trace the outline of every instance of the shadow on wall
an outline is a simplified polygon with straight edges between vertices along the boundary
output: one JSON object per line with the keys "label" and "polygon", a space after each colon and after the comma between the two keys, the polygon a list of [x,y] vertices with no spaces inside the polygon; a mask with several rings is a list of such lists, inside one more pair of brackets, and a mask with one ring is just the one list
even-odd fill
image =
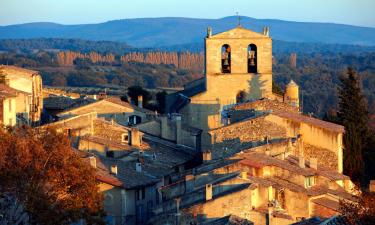
{"label": "shadow on wall", "polygon": [[210,137],[207,133],[207,131],[215,127],[217,127],[221,125],[221,119],[220,114],[221,108],[219,103],[208,104],[204,104],[192,103],[188,106],[190,107],[188,114],[190,115],[186,117],[183,117],[191,126],[199,128],[203,130],[202,134],[201,149],[204,150],[208,148],[209,146],[210,141]]}
{"label": "shadow on wall", "polygon": [[263,97],[262,94],[264,93],[262,93],[266,84],[266,81],[261,81],[260,78],[261,75],[253,75],[251,80],[249,82],[250,92],[248,98],[248,100],[255,100],[259,99]]}

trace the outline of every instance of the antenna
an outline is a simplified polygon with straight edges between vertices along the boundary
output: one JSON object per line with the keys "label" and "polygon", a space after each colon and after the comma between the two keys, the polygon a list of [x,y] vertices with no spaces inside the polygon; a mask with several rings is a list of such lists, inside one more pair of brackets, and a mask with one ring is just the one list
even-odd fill
{"label": "antenna", "polygon": [[238,27],[241,27],[241,18],[238,11],[237,13],[236,11],[236,15],[238,18]]}

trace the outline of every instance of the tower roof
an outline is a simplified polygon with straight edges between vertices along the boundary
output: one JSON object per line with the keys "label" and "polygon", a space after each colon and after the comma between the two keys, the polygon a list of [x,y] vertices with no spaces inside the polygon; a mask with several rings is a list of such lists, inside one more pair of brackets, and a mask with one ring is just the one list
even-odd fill
{"label": "tower roof", "polygon": [[267,36],[242,27],[243,26],[237,26],[237,27],[211,36],[210,38],[216,39],[229,38],[237,38],[235,39],[242,38],[269,38],[267,39],[271,38]]}
{"label": "tower roof", "polygon": [[292,79],[288,84],[287,86],[291,87],[294,86],[298,87],[298,86]]}

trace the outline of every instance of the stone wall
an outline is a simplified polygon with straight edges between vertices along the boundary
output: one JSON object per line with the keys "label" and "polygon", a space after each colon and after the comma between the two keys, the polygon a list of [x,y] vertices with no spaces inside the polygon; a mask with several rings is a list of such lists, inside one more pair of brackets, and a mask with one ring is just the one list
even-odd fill
{"label": "stone wall", "polygon": [[225,44],[229,45],[231,49],[231,72],[236,74],[241,73],[248,73],[247,64],[248,66],[248,46],[251,44],[255,44],[257,48],[257,56],[256,54],[258,69],[258,73],[272,73],[272,40],[271,38],[255,32],[239,27],[210,37],[205,39],[206,53],[206,72],[209,74],[214,74],[221,73],[222,46]]}
{"label": "stone wall", "polygon": [[154,136],[160,137],[161,135],[161,126],[160,121],[154,120],[148,122],[139,124],[136,126],[139,130],[145,133],[150,134]]}
{"label": "stone wall", "polygon": [[114,141],[121,142],[123,133],[124,134],[128,134],[129,131],[124,127],[123,128],[118,126],[115,127],[111,122],[106,121],[102,119],[96,119],[93,121],[94,131],[94,135],[109,139],[110,140]]}
{"label": "stone wall", "polygon": [[247,188],[246,189],[222,196],[206,202],[199,204],[197,204],[183,211],[186,211],[192,214],[196,217],[201,218],[218,218],[229,215],[234,215],[238,216],[242,218],[249,219],[250,215],[251,207],[251,190]]}
{"label": "stone wall", "polygon": [[304,152],[303,152],[306,159],[315,158],[319,159],[318,160],[318,164],[336,171],[338,170],[338,160],[337,155],[333,152],[327,149],[318,147],[305,143],[304,144]]}
{"label": "stone wall", "polygon": [[285,103],[276,100],[264,99],[260,99],[262,100],[258,100],[250,102],[239,104],[233,107],[233,110],[248,110],[252,109],[258,111],[271,111],[269,110],[276,111],[284,111],[294,113],[299,113],[298,108],[296,107],[291,106]]}
{"label": "stone wall", "polygon": [[229,125],[215,130],[210,131],[211,136],[212,140],[212,158],[218,158],[227,156],[239,151],[248,148],[256,146],[258,142],[264,142],[265,138],[274,139],[286,137],[286,129],[275,124],[266,119],[267,115],[250,120],[248,120]]}

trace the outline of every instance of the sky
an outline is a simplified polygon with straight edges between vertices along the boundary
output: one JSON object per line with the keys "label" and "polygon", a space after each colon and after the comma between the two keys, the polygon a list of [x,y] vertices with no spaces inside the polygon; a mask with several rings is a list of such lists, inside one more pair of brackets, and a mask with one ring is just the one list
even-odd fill
{"label": "sky", "polygon": [[80,24],[104,22],[117,19],[160,17],[179,17],[202,18],[220,18],[235,15],[238,11],[240,15],[264,19],[276,19],[306,22],[329,22],[362,26],[375,27],[375,0],[0,0],[0,25],[7,25],[34,22],[52,22],[64,24]]}

